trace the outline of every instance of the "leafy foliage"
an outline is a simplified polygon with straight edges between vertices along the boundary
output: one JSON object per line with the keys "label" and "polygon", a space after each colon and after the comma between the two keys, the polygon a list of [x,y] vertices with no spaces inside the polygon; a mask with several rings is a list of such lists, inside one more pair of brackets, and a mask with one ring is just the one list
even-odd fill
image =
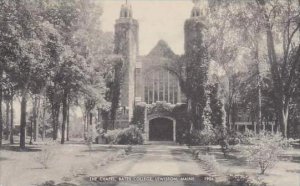
{"label": "leafy foliage", "polygon": [[147,112],[149,115],[157,113],[169,115],[171,115],[174,108],[174,105],[173,105],[169,103],[159,101],[150,105],[147,105]]}
{"label": "leafy foliage", "polygon": [[268,184],[264,183],[254,183],[253,179],[251,179],[248,175],[244,174],[231,174],[227,176],[228,178],[228,183],[229,181],[230,185],[235,186],[265,186]]}
{"label": "leafy foliage", "polygon": [[145,113],[146,105],[142,104],[137,104],[134,109],[134,111],[133,116],[131,122],[132,125],[136,125],[141,131],[144,131],[145,115]]}
{"label": "leafy foliage", "polygon": [[142,132],[135,126],[130,126],[129,128],[121,129],[110,130],[106,133],[104,134],[104,138],[105,138],[107,143],[112,144],[130,144],[134,145],[139,144],[143,144],[143,139]]}
{"label": "leafy foliage", "polygon": [[46,145],[48,146],[43,147],[41,151],[34,157],[35,161],[43,166],[44,170],[45,169],[49,168],[49,164],[53,161],[54,161],[55,155],[54,148],[50,145]]}
{"label": "leafy foliage", "polygon": [[206,128],[201,131],[192,131],[192,133],[188,135],[188,144],[191,145],[212,145],[217,143],[215,133],[211,129],[207,128]]}
{"label": "leafy foliage", "polygon": [[116,139],[118,135],[121,131],[123,129],[115,129],[113,130],[109,130],[105,133],[99,134],[102,135],[103,135],[104,139],[105,137],[106,143],[110,144],[114,143],[114,142]]}
{"label": "leafy foliage", "polygon": [[289,144],[288,140],[284,139],[283,138],[281,134],[272,134],[265,132],[261,132],[261,133],[252,138],[250,138],[251,145],[248,146],[243,149],[242,150],[243,153],[250,165],[251,165],[260,169],[262,175],[263,174],[264,174],[267,169],[272,169],[279,160],[279,156],[283,154],[285,149],[286,150],[289,146]]}
{"label": "leafy foliage", "polygon": [[141,132],[138,128],[134,126],[130,126],[130,127],[119,132],[114,142],[116,144],[127,144],[132,145],[143,144],[143,137]]}

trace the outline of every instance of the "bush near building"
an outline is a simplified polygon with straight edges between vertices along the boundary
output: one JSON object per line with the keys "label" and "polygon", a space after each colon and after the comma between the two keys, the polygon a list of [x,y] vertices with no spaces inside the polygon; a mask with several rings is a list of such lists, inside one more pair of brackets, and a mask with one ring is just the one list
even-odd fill
{"label": "bush near building", "polygon": [[128,128],[122,129],[118,129],[107,131],[107,133],[103,134],[103,137],[106,141],[106,143],[111,144],[121,144],[123,145],[128,144],[132,145],[143,144],[143,138],[141,130],[137,127],[135,126],[131,126]]}

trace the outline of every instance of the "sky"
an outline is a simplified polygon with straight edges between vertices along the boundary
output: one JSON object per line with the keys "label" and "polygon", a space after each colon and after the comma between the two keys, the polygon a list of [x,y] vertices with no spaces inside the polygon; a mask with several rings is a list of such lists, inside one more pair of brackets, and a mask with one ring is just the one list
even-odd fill
{"label": "sky", "polygon": [[[184,46],[184,24],[185,20],[189,18],[193,5],[192,0],[127,0],[132,5],[133,13],[133,17],[138,20],[139,24],[139,33],[140,55],[147,55],[160,39],[165,40],[176,54],[183,54]],[[105,31],[113,32],[114,28],[115,20],[119,18],[120,9],[122,4],[125,3],[125,0],[101,0],[102,5],[104,10],[102,18],[102,29]]]}
{"label": "sky", "polygon": [[[155,46],[161,39],[165,40],[176,54],[183,54],[184,46],[184,24],[185,20],[189,18],[193,5],[192,0],[127,0],[132,5],[133,11],[133,17],[139,21],[139,39],[140,55],[145,55],[149,53]],[[102,26],[101,24],[103,30],[109,32],[114,32],[114,28],[115,20],[119,18],[120,9],[122,4],[125,3],[125,0],[99,0],[103,7]],[[15,117],[15,123],[19,125],[20,119],[20,100],[16,100],[14,103],[15,112],[17,113]],[[79,115],[81,115],[80,111],[74,111]],[[27,107],[31,107],[30,105]]]}

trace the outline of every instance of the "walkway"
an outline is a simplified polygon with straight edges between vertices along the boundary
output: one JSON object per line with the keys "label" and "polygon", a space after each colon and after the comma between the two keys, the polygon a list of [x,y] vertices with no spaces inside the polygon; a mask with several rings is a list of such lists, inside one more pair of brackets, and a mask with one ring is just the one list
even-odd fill
{"label": "walkway", "polygon": [[[200,185],[199,179],[192,180],[198,176],[205,176],[209,175],[199,166],[199,163],[193,160],[192,156],[189,152],[189,149],[185,146],[176,146],[154,145],[146,145],[142,146],[137,146],[133,148],[133,152],[124,160],[119,161],[111,164],[106,167],[102,170],[98,170],[90,176],[120,176],[124,177],[128,176],[132,179],[136,179],[133,181],[108,183],[104,184],[99,184],[97,185],[116,186],[129,186],[138,185],[143,186],[162,185],[166,186],[170,185],[175,186],[180,186],[187,185],[191,186],[206,185],[211,185],[202,181]],[[138,178],[139,179],[152,179],[146,183],[145,181],[139,182]],[[167,180],[169,181],[160,181],[154,180],[158,178]],[[183,180],[181,178],[191,179],[189,181]]]}

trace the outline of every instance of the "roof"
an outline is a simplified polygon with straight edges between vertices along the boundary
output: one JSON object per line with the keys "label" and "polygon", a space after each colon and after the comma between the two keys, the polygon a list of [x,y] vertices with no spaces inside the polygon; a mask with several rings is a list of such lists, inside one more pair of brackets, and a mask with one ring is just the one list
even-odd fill
{"label": "roof", "polygon": [[168,44],[164,40],[160,40],[156,45],[150,52],[147,56],[148,57],[159,57],[172,58],[176,57],[176,55],[171,49]]}

